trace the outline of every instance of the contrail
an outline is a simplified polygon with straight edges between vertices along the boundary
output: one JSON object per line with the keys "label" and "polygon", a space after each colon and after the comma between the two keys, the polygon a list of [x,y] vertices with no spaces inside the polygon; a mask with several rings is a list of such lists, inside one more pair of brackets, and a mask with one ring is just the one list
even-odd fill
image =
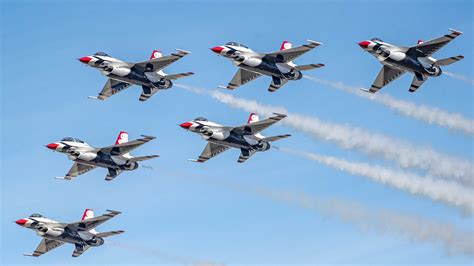
{"label": "contrail", "polygon": [[168,263],[184,265],[197,266],[223,266],[224,264],[217,263],[199,260],[193,259],[186,257],[168,253],[158,249],[137,245],[126,243],[112,241],[108,241],[109,245],[124,249],[131,251],[140,253],[151,257],[155,257],[159,259]]}
{"label": "contrail", "polygon": [[304,132],[313,137],[333,142],[342,148],[359,150],[369,155],[380,156],[387,160],[392,160],[398,163],[398,165],[404,168],[419,168],[427,171],[429,176],[438,177],[454,177],[471,186],[474,182],[474,167],[469,160],[441,153],[429,147],[420,147],[414,144],[369,131],[360,128],[322,121],[315,117],[306,116],[288,113],[284,108],[265,105],[259,103],[255,101],[237,97],[215,90],[205,90],[182,85],[176,85],[179,87],[184,88],[197,93],[207,93],[212,97],[219,101],[232,107],[269,116],[274,112],[281,112],[289,115],[286,119],[281,120],[281,123],[300,131]]}
{"label": "contrail", "polygon": [[474,257],[474,244],[472,240],[474,237],[474,232],[457,228],[452,224],[445,222],[436,222],[428,220],[418,215],[398,212],[382,209],[367,208],[355,202],[338,199],[325,199],[317,198],[301,192],[284,191],[280,191],[238,183],[234,181],[180,173],[166,173],[169,175],[187,180],[193,179],[210,185],[222,187],[241,193],[256,195],[278,202],[284,203],[315,212],[319,215],[334,217],[347,223],[353,224],[363,231],[367,231],[372,230],[379,234],[392,233],[398,233],[410,240],[439,244],[449,254],[465,255]]}
{"label": "contrail", "polygon": [[471,78],[464,75],[452,73],[450,72],[443,71],[443,73],[451,77],[456,79],[467,83],[474,86],[474,79]]}
{"label": "contrail", "polygon": [[474,120],[465,117],[458,113],[450,113],[441,109],[424,105],[418,105],[415,103],[408,101],[396,99],[387,94],[380,93],[372,94],[362,91],[358,88],[345,85],[341,82],[337,82],[325,80],[309,76],[304,77],[317,83],[338,89],[381,104],[403,115],[431,124],[435,124],[439,126],[449,128],[447,129],[458,131],[470,136],[474,136]]}
{"label": "contrail", "polygon": [[364,163],[360,163],[352,162],[337,158],[328,156],[324,156],[313,153],[298,151],[291,149],[279,147],[273,147],[278,150],[312,160],[337,169],[356,175],[367,177],[373,180],[408,192],[413,194],[425,196],[433,200],[442,202],[459,208],[464,212],[471,214],[474,212],[474,191],[468,187],[462,186],[458,184],[444,180],[436,180],[430,177],[423,177],[407,172],[397,171],[377,165],[372,165]]}

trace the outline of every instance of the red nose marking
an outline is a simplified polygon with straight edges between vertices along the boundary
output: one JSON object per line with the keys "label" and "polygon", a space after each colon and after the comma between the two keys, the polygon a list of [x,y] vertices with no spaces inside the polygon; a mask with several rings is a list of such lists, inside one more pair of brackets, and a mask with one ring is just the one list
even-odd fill
{"label": "red nose marking", "polygon": [[52,150],[56,150],[56,149],[59,145],[55,143],[51,143],[47,145],[46,146],[46,147]]}
{"label": "red nose marking", "polygon": [[192,125],[193,124],[189,122],[185,122],[181,124],[180,123],[180,127],[181,127],[185,129],[189,129]]}
{"label": "red nose marking", "polygon": [[224,48],[220,46],[216,46],[212,48],[209,48],[214,52],[218,54],[222,53],[221,52]]}
{"label": "red nose marking", "polygon": [[79,61],[85,64],[89,64],[88,63],[91,59],[91,57],[87,56],[80,58]]}
{"label": "red nose marking", "polygon": [[362,41],[358,43],[361,48],[367,48],[369,46],[370,42],[366,41]]}
{"label": "red nose marking", "polygon": [[15,223],[21,226],[22,226],[28,221],[24,219],[18,219],[20,220],[16,220]]}

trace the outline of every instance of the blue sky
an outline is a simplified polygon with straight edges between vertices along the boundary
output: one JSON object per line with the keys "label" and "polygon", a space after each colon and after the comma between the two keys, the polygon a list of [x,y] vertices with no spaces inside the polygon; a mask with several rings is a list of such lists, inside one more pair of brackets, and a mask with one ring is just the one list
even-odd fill
{"label": "blue sky", "polygon": [[[238,151],[231,150],[203,164],[194,164],[186,160],[198,156],[205,144],[200,138],[181,129],[178,124],[201,115],[222,124],[238,125],[246,122],[248,114],[220,103],[204,95],[197,95],[176,87],[157,94],[147,102],[138,102],[140,88],[135,86],[103,102],[93,101],[86,97],[97,94],[107,80],[96,71],[81,64],[77,59],[100,50],[130,63],[148,59],[152,50],[157,49],[168,55],[177,47],[193,53],[165,70],[169,73],[193,71],[196,75],[180,80],[181,84],[212,89],[229,82],[236,70],[228,61],[213,54],[208,48],[230,41],[242,42],[256,51],[269,52],[279,49],[282,40],[291,40],[296,46],[311,38],[324,44],[296,60],[300,64],[323,62],[327,66],[307,73],[313,76],[354,86],[369,86],[381,67],[374,58],[360,49],[356,43],[376,36],[392,44],[413,45],[419,39],[427,40],[445,34],[449,27],[465,32],[435,55],[438,59],[463,53],[464,60],[443,69],[473,78],[473,5],[471,1],[357,1],[271,2],[205,1],[201,2],[109,1],[98,3],[90,1],[2,1],[1,113],[2,117],[1,204],[1,260],[3,264],[143,264],[166,262],[165,258],[156,255],[160,251],[182,257],[234,264],[334,264],[345,263],[368,264],[472,264],[473,258],[448,255],[436,244],[414,242],[392,233],[379,235],[371,231],[363,232],[351,224],[254,195],[249,195],[185,178],[186,174],[205,176],[281,190],[300,191],[319,197],[334,197],[357,202],[366,206],[414,213],[430,219],[446,221],[462,228],[473,230],[473,217],[460,216],[457,210],[368,180],[273,150],[258,154],[244,164],[237,164]],[[356,126],[473,160],[473,138],[405,117],[370,101],[305,80],[290,82],[275,94],[267,93],[269,78],[263,77],[231,92],[235,96],[251,99],[329,121]],[[124,229],[126,233],[109,240],[135,247],[126,249],[107,244],[90,250],[78,259],[70,258],[73,248],[68,244],[40,258],[23,257],[21,253],[33,251],[40,240],[34,233],[18,227],[12,221],[36,212],[60,221],[74,221],[80,218],[85,208],[93,208],[98,215],[108,208],[124,212],[97,230]],[[95,146],[111,145],[120,130],[127,130],[132,140],[142,134],[154,135],[158,138],[135,151],[134,155],[161,154],[160,158],[144,163],[154,168],[124,173],[112,182],[105,182],[106,169],[94,170],[70,182],[53,179],[68,172],[71,163],[64,156],[46,149],[43,145],[67,136],[75,136]],[[385,94],[473,117],[473,95],[472,86],[444,75],[430,80],[414,94],[407,92],[412,76],[406,75],[383,89]],[[310,138],[299,132],[282,126],[276,126],[266,131],[267,135],[289,133],[293,136],[278,145],[357,161],[372,162],[380,161],[353,151],[343,150],[332,143]]]}

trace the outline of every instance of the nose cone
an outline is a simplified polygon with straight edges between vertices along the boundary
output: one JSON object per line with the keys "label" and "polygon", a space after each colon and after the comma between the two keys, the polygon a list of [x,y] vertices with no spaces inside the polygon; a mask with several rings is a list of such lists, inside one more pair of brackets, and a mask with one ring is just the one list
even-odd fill
{"label": "nose cone", "polygon": [[88,64],[91,59],[91,57],[87,56],[80,58],[79,61],[85,64]]}
{"label": "nose cone", "polygon": [[26,224],[27,220],[23,219],[18,219],[20,220],[16,220],[15,223],[21,226],[24,226]]}
{"label": "nose cone", "polygon": [[193,124],[189,122],[185,122],[179,125],[179,126],[185,129],[189,129],[192,125]]}
{"label": "nose cone", "polygon": [[362,41],[358,43],[361,48],[365,49],[369,46],[370,42],[366,41]]}
{"label": "nose cone", "polygon": [[214,52],[218,54],[222,53],[221,52],[224,48],[220,46],[216,46],[212,48],[209,48]]}
{"label": "nose cone", "polygon": [[51,144],[47,144],[46,147],[52,150],[56,150],[56,149],[59,145],[55,143],[49,143]]}

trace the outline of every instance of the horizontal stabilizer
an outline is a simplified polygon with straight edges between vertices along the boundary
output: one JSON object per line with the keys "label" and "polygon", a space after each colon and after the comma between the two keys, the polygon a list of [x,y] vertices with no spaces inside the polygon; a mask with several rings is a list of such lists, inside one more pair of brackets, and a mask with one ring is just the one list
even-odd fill
{"label": "horizontal stabilizer", "polygon": [[263,141],[271,142],[286,138],[292,136],[289,134],[283,134],[285,135],[280,135],[268,137],[261,139]]}
{"label": "horizontal stabilizer", "polygon": [[120,234],[125,232],[122,230],[117,230],[115,231],[101,232],[95,235],[98,237],[108,237],[110,236]]}
{"label": "horizontal stabilizer", "polygon": [[175,80],[180,78],[190,76],[195,74],[192,72],[184,72],[186,73],[182,73],[166,75],[164,78],[170,80]]}
{"label": "horizontal stabilizer", "polygon": [[314,64],[302,65],[298,65],[294,67],[294,69],[302,71],[310,70],[315,68],[319,68],[324,66],[326,65],[319,63],[321,64]]}
{"label": "horizontal stabilizer", "polygon": [[464,56],[460,55],[456,56],[443,59],[437,60],[435,64],[439,66],[442,66],[449,65],[458,61],[464,58]]}
{"label": "horizontal stabilizer", "polygon": [[142,156],[130,158],[129,161],[135,162],[149,160],[160,156],[158,155],[151,155],[149,156]]}

